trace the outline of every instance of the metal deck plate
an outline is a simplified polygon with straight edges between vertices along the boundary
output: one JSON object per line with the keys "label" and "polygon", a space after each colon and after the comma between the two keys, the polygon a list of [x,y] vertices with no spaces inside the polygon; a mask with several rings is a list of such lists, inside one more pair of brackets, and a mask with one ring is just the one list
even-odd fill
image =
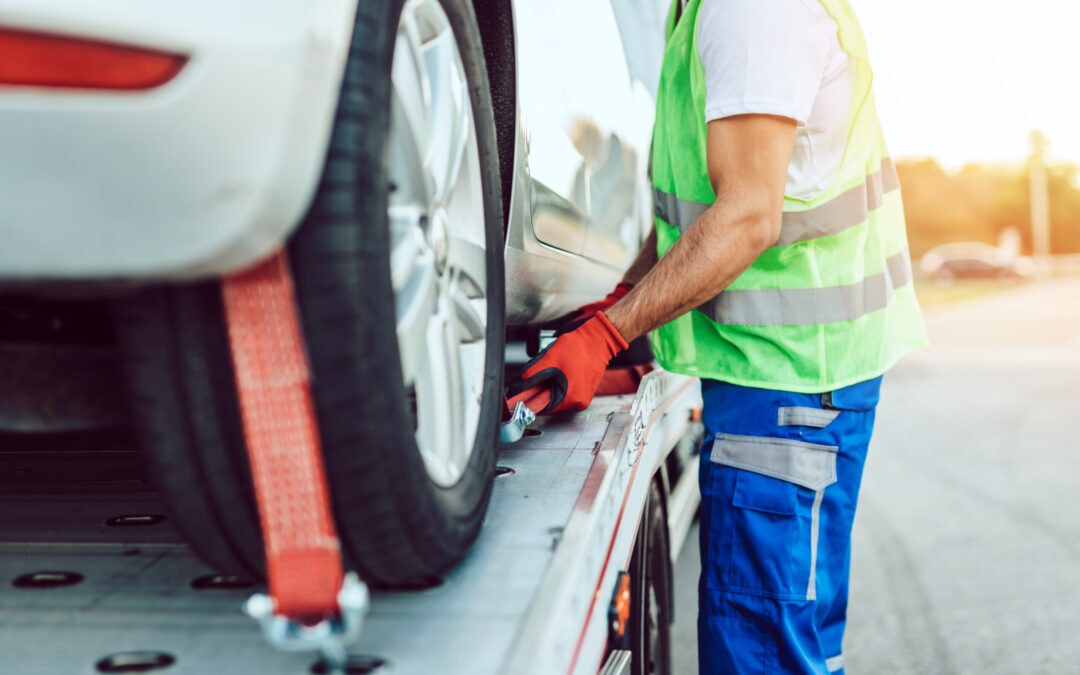
{"label": "metal deck plate", "polygon": [[[137,452],[119,441],[90,440],[82,447],[67,440],[64,450],[0,443],[0,449],[0,558],[0,673],[15,675],[70,675],[98,673],[95,663],[112,653],[132,651],[161,651],[175,657],[175,663],[159,671],[170,675],[295,674],[310,672],[316,656],[273,652],[265,643],[255,623],[241,613],[240,605],[255,589],[193,589],[190,582],[212,572],[194,557],[167,522],[129,527],[107,526],[106,521],[117,516],[162,514],[163,510],[139,472]],[[598,398],[587,412],[568,418],[539,420],[531,428],[540,432],[500,451],[498,464],[514,471],[497,479],[485,525],[469,558],[436,587],[417,591],[375,594],[361,640],[349,653],[371,655],[387,661],[378,673],[429,673],[482,675],[499,672],[540,584],[605,435],[622,435],[628,412],[633,397]],[[69,571],[84,575],[81,584],[53,588],[15,588],[12,580],[36,571]]]}

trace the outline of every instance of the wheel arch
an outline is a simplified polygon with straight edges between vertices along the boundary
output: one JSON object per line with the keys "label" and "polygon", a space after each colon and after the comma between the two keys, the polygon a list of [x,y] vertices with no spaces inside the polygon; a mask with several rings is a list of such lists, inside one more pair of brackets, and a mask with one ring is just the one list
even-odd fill
{"label": "wheel arch", "polygon": [[502,195],[504,229],[509,221],[511,195],[515,168],[515,145],[518,117],[516,38],[512,0],[472,0],[481,36],[486,67],[489,79],[497,139]]}

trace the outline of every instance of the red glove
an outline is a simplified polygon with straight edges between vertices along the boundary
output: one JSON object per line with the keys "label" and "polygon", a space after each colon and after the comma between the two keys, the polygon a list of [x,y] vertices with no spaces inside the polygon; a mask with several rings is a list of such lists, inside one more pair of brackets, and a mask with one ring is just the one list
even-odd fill
{"label": "red glove", "polygon": [[622,281],[604,299],[585,305],[555,320],[555,326],[556,335],[562,335],[570,332],[578,328],[598,313],[608,309],[628,293],[634,287],[630,283]]}
{"label": "red glove", "polygon": [[597,311],[593,317],[574,330],[561,336],[528,364],[520,377],[511,384],[508,390],[509,404],[511,408],[519,401],[525,401],[527,406],[539,389],[550,389],[550,402],[536,413],[543,414],[566,411],[579,411],[588,407],[600,383],[608,364],[618,353],[627,348],[627,343],[602,311]]}

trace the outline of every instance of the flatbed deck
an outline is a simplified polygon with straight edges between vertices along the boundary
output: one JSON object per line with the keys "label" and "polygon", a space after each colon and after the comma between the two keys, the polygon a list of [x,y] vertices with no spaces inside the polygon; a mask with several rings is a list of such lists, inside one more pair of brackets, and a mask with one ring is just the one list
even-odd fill
{"label": "flatbed deck", "polygon": [[[500,470],[483,530],[466,560],[444,578],[418,590],[374,593],[360,641],[349,651],[383,667],[355,672],[469,674],[598,673],[607,642],[607,608],[618,571],[627,568],[649,480],[675,448],[684,454],[683,479],[671,486],[667,501],[672,550],[678,551],[697,506],[695,435],[691,412],[701,404],[695,379],[658,372],[646,377],[636,396],[602,397],[580,415],[538,419],[523,440],[498,452]],[[144,517],[163,515],[163,507],[141,474],[136,450],[115,439],[61,449],[7,446],[0,456],[0,577],[6,580],[0,590],[0,673],[16,675],[99,673],[101,660],[121,652],[165,653],[174,662],[159,672],[180,675],[309,673],[316,659],[313,654],[280,653],[268,647],[255,623],[239,610],[256,586],[227,588],[205,583],[215,573],[197,560],[168,521]],[[26,576],[39,572],[71,572],[83,577],[76,584],[43,588]],[[64,581],[48,575],[38,582]],[[19,577],[31,586],[16,587]]]}

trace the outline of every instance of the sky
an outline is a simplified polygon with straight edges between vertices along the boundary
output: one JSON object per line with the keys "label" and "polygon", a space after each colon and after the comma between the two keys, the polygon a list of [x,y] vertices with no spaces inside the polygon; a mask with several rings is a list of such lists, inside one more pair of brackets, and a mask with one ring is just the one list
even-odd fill
{"label": "sky", "polygon": [[1019,163],[1030,153],[1028,134],[1038,127],[1050,141],[1050,157],[1080,163],[1080,8],[1077,3],[1060,0],[1026,0],[1020,3],[995,0],[850,0],[865,31],[875,72],[875,88],[879,112],[892,156],[903,157],[933,156],[952,169],[968,162]]}

